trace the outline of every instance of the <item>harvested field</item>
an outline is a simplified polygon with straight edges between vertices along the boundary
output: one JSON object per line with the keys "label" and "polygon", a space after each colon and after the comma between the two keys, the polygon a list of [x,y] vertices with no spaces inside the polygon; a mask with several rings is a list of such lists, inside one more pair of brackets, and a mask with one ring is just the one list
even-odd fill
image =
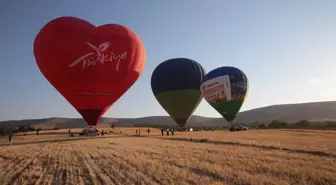
{"label": "harvested field", "polygon": [[244,132],[211,131],[182,133],[178,132],[173,136],[161,136],[159,130],[153,129],[149,138],[143,127],[141,132],[142,136],[134,136],[135,128],[115,129],[122,134],[114,135],[108,135],[101,137],[80,137],[66,138],[65,131],[39,135],[15,136],[13,142],[13,146],[7,146],[5,138],[0,139],[0,184],[53,184],[57,185],[66,184],[80,185],[122,184],[242,184],[336,184],[336,131],[282,130],[252,130]]}

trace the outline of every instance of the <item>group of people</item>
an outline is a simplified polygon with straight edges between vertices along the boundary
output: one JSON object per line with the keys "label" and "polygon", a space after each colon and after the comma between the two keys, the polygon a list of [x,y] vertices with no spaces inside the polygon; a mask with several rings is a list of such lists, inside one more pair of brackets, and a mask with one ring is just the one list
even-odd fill
{"label": "group of people", "polygon": [[[136,135],[141,135],[141,129],[136,129]],[[151,131],[149,127],[146,131],[149,137]]]}
{"label": "group of people", "polygon": [[[167,137],[168,135],[169,137],[169,133],[171,133],[171,135],[174,135],[175,130],[174,129],[174,128],[169,129],[168,127],[166,130]],[[164,134],[164,128],[161,128],[161,133],[163,137]]]}
{"label": "group of people", "polygon": [[[90,129],[84,129],[83,133],[86,137],[90,132],[94,132],[98,134],[96,135],[100,135],[102,136],[107,133],[103,131],[105,130],[103,130],[99,132],[97,131],[99,130],[93,130],[90,126]],[[173,128],[169,129],[168,127],[167,129],[161,128],[161,133],[163,137],[165,129],[166,131],[167,136],[169,136],[171,132],[171,136],[172,135],[174,135],[175,129]],[[10,146],[12,143],[12,139],[13,135],[12,132],[9,132],[8,137],[8,141]],[[146,131],[149,137],[151,131],[149,127]],[[68,133],[70,137],[73,135],[73,134],[69,128]],[[136,129],[136,134],[139,135],[140,135],[140,129]],[[37,134],[38,136],[38,131]]]}
{"label": "group of people", "polygon": [[[173,128],[171,129],[167,128],[166,131],[167,136],[169,136],[171,132],[171,136],[172,135],[174,135],[175,129]],[[141,130],[140,129],[136,129],[136,135],[141,135]],[[146,131],[149,137],[151,131],[149,127]],[[161,130],[161,134],[163,137],[165,129],[163,128],[159,129]]]}

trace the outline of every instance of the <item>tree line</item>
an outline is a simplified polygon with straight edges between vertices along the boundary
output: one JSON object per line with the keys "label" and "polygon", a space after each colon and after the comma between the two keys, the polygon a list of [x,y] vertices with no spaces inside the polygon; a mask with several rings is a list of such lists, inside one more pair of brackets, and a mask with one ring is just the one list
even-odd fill
{"label": "tree line", "polygon": [[[36,131],[40,131],[43,130],[39,128],[35,128],[29,125],[21,125],[15,128],[10,128],[3,126],[0,127],[0,135],[4,136],[8,134],[9,132],[14,133],[21,133],[25,135],[28,132]],[[55,129],[51,129],[54,130],[60,130],[57,128],[53,128]],[[50,130],[49,128],[48,130]]]}
{"label": "tree line", "polygon": [[260,129],[336,129],[336,122],[331,121],[323,122],[310,122],[306,120],[302,120],[295,123],[289,123],[282,121],[274,120],[267,124],[260,124],[256,122],[253,124],[252,125],[253,128]]}

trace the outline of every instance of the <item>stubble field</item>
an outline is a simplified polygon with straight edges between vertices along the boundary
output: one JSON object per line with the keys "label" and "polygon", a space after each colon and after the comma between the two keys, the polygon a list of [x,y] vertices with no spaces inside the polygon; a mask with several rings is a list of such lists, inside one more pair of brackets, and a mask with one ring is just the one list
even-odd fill
{"label": "stubble field", "polygon": [[135,128],[115,128],[121,132],[116,135],[109,135],[94,137],[80,137],[66,138],[66,131],[43,133],[39,135],[15,136],[13,142],[13,146],[7,146],[5,138],[0,139],[0,184],[15,184],[19,185],[48,184],[62,185],[67,184],[80,185],[123,184],[198,184],[292,184],[336,184],[336,131],[282,130],[252,130],[244,132],[211,131],[203,132],[190,132],[186,133],[176,132],[174,136],[161,136],[159,130],[152,129],[150,138],[143,128],[140,136],[135,136]]}

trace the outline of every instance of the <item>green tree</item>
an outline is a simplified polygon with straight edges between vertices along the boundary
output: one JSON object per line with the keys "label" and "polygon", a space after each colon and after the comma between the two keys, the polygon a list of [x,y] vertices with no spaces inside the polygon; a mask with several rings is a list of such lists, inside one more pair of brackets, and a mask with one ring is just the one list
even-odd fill
{"label": "green tree", "polygon": [[21,133],[25,133],[26,131],[26,130],[25,126],[21,125],[17,127],[19,128],[16,129],[17,132]]}
{"label": "green tree", "polygon": [[310,125],[309,121],[305,120],[302,120],[296,123],[295,124],[295,128],[308,128]]}
{"label": "green tree", "polygon": [[257,128],[260,129],[267,129],[268,127],[268,125],[264,124],[259,124]]}
{"label": "green tree", "polygon": [[26,125],[26,130],[27,132],[31,131],[35,131],[35,128],[29,125],[27,127]]}
{"label": "green tree", "polygon": [[288,124],[289,123],[280,121],[274,120],[267,126],[270,128],[281,129],[289,127],[288,126]]}
{"label": "green tree", "polygon": [[2,127],[0,127],[0,134],[3,136],[5,136],[5,129]]}
{"label": "green tree", "polygon": [[328,121],[327,120],[325,127],[328,128],[336,128],[336,122]]}

